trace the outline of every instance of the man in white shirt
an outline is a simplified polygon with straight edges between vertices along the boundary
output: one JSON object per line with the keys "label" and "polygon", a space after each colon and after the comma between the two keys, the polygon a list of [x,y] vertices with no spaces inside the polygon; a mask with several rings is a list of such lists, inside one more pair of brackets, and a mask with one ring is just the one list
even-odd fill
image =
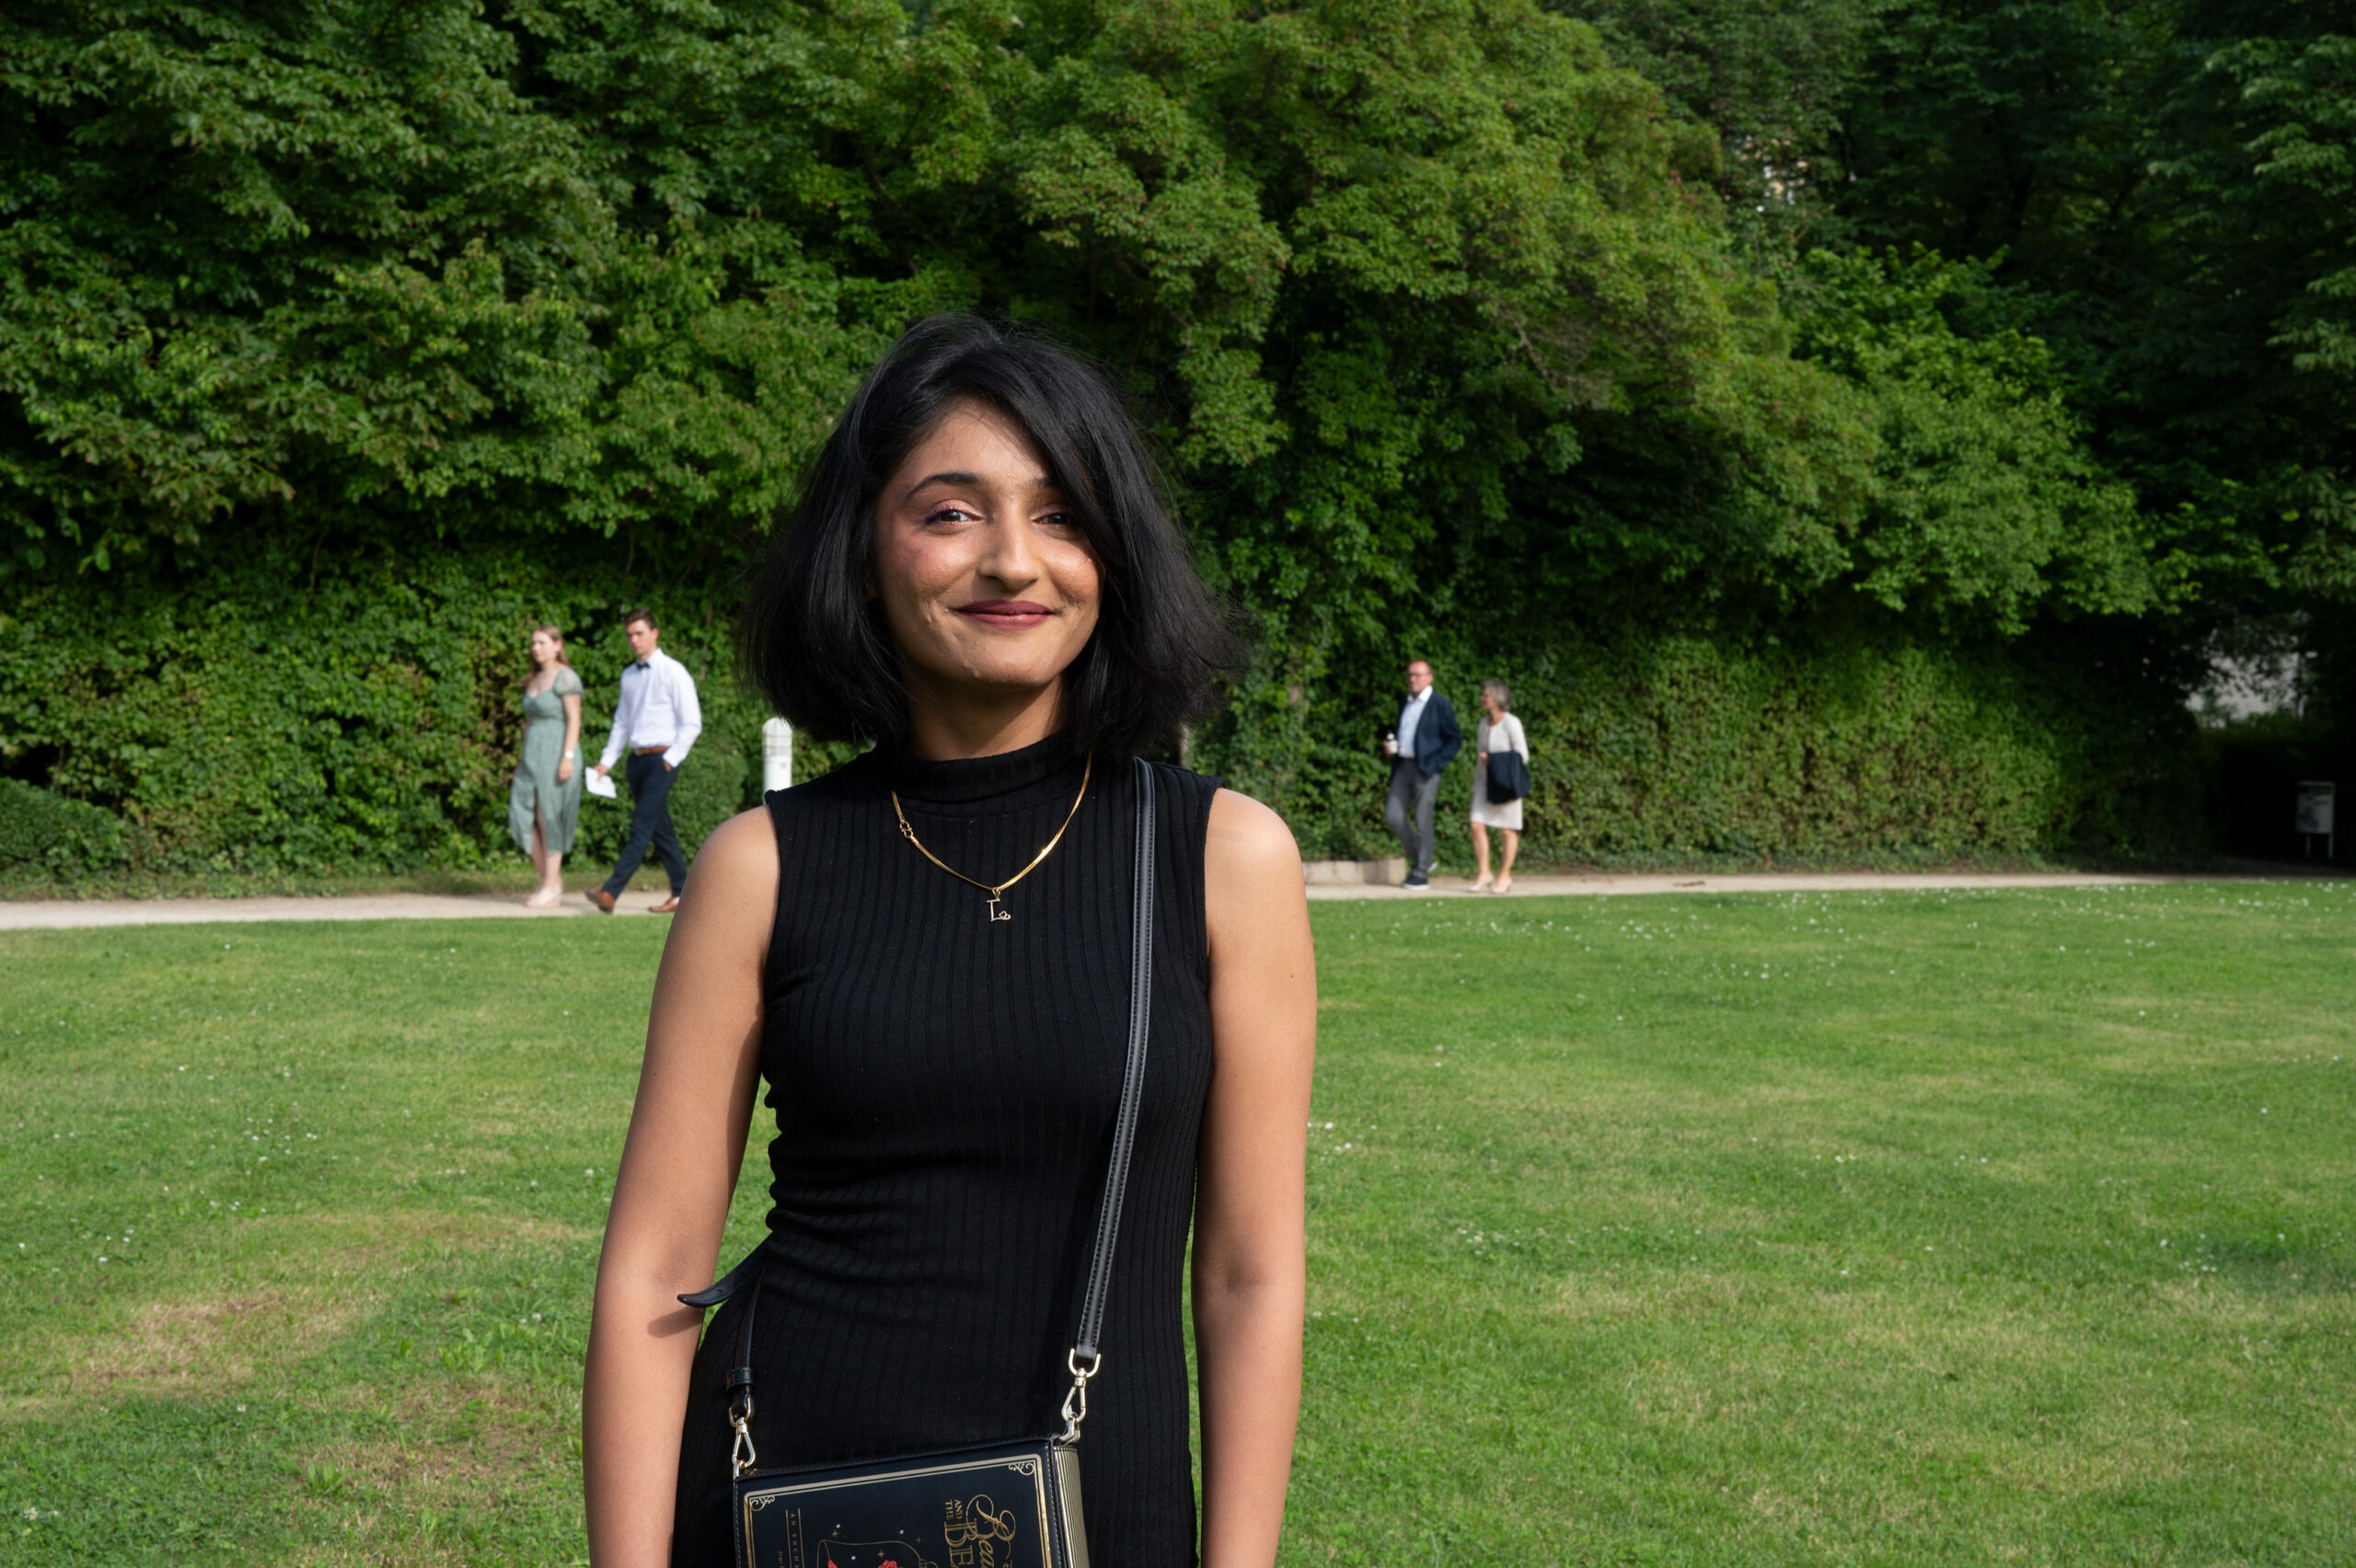
{"label": "man in white shirt", "polygon": [[627,750],[626,779],[633,799],[630,835],[614,871],[603,886],[587,893],[591,902],[608,914],[652,847],[669,876],[670,896],[653,912],[675,913],[686,879],[686,860],[669,813],[668,796],[675,776],[703,726],[694,681],[685,667],[658,650],[659,630],[652,612],[633,609],[625,618],[625,632],[635,658],[621,674],[620,694],[609,736],[595,771],[604,777]]}

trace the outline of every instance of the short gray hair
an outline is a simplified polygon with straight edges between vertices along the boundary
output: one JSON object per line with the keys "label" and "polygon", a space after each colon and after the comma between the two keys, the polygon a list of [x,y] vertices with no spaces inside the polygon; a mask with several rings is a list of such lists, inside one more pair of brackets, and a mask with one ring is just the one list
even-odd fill
{"label": "short gray hair", "polygon": [[1493,678],[1483,681],[1481,689],[1484,698],[1493,694],[1500,709],[1510,709],[1510,690],[1504,681]]}

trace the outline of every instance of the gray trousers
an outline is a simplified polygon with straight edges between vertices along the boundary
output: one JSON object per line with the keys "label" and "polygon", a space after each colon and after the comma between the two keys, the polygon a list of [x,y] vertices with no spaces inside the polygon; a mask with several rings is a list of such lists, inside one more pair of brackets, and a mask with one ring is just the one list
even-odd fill
{"label": "gray trousers", "polygon": [[1435,853],[1434,817],[1438,776],[1422,777],[1412,757],[1394,758],[1385,815],[1387,824],[1399,839],[1411,873],[1429,875]]}

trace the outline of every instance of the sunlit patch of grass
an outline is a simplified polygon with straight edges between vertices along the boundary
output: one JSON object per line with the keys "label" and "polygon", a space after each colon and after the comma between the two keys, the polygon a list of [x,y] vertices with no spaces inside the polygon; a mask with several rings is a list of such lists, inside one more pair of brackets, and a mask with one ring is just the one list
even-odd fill
{"label": "sunlit patch of grass", "polygon": [[2356,1559],[2356,1518],[2339,1504],[2356,1482],[2356,1142],[2346,1136],[2356,1103],[2356,889],[2325,886],[1685,898],[1618,904],[1449,900],[1319,906],[1321,980],[1330,997],[1380,999],[1375,1011],[1325,1016],[1312,1149],[1312,1309],[1346,1302],[1343,1323],[1311,1317],[1310,1394],[1288,1552],[1299,1562],[2336,1562]]}
{"label": "sunlit patch of grass", "polygon": [[1,1507],[0,1562],[572,1562],[582,1555],[577,1508],[578,1369],[595,1251],[635,1072],[662,923],[615,921],[505,931],[473,923],[156,928],[0,936],[0,1079],[7,1112],[0,1149]]}

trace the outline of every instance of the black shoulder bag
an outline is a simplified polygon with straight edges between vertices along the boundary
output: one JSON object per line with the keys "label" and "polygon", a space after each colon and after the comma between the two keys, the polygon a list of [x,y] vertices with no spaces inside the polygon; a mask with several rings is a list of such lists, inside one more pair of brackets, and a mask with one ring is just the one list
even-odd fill
{"label": "black shoulder bag", "polygon": [[1518,752],[1510,749],[1500,751],[1493,749],[1488,753],[1485,783],[1486,800],[1493,804],[1505,804],[1528,796],[1531,786],[1530,777],[1526,762]]}
{"label": "black shoulder bag", "polygon": [[736,1436],[732,1455],[735,1562],[754,1568],[1089,1568],[1076,1446],[1087,1411],[1087,1383],[1102,1367],[1098,1343],[1142,1091],[1149,1020],[1155,838],[1152,767],[1139,760],[1131,1007],[1126,1066],[1101,1210],[1074,1343],[1065,1358],[1071,1383],[1061,1408],[1064,1429],[1056,1435],[831,1466],[757,1470],[749,1425],[753,1409],[752,1343],[762,1274],[759,1248],[710,1288],[678,1297],[690,1307],[715,1307],[749,1281],[752,1293],[737,1329],[734,1366],[727,1379],[727,1418]]}

